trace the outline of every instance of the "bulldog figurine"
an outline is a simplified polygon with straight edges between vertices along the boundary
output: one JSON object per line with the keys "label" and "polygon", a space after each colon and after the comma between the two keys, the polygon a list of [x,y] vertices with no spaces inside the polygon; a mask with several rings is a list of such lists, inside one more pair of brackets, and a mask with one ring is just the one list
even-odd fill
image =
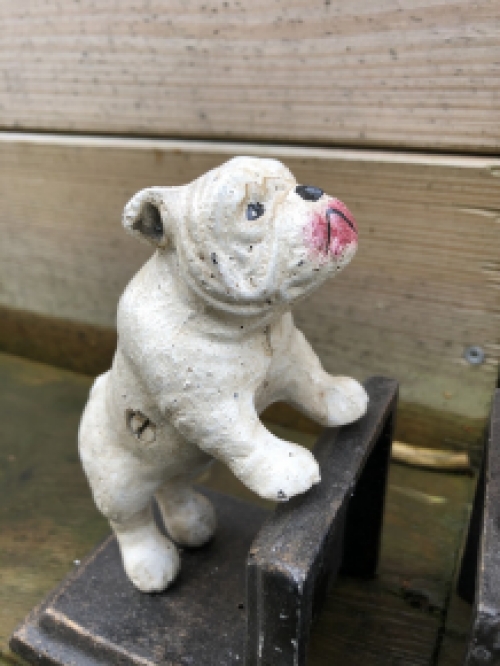
{"label": "bulldog figurine", "polygon": [[[151,187],[138,192],[125,207],[123,221],[126,231],[155,247],[154,255],[131,280],[119,302],[117,319],[118,343],[111,369],[95,381],[79,427],[79,451],[98,508],[109,520],[117,538],[126,573],[135,586],[144,593],[165,590],[175,578],[181,565],[176,545],[198,547],[211,539],[217,523],[211,502],[191,488],[193,482],[214,458],[224,462],[247,487],[265,499],[282,501],[306,491],[321,480],[318,464],[310,451],[272,435],[261,422],[258,415],[274,401],[286,401],[324,426],[339,426],[356,420],[366,412],[368,397],[362,386],[353,379],[328,375],[301,332],[294,326],[290,306],[349,264],[357,249],[357,226],[345,204],[316,187],[300,184],[280,161],[239,156],[182,187]],[[152,513],[152,499],[156,497],[170,540],[159,531]]]}

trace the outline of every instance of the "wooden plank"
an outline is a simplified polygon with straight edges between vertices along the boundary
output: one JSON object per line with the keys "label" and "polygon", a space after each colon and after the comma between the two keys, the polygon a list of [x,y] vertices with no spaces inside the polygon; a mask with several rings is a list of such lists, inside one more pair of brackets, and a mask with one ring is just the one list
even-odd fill
{"label": "wooden plank", "polygon": [[9,417],[1,420],[0,427],[0,655],[8,652],[8,638],[17,624],[21,622],[28,610],[39,602],[72,568],[108,531],[107,523],[95,508],[78,458],[76,435],[80,415],[90,387],[89,378],[48,366],[0,354],[0,403]]}
{"label": "wooden plank", "polygon": [[[500,159],[423,156],[409,154],[200,142],[65,137],[0,134],[0,286],[0,305],[104,328],[114,326],[117,299],[129,278],[146,259],[150,250],[126,235],[120,225],[122,207],[132,194],[148,184],[183,184],[235,154],[254,154],[281,158],[302,182],[317,185],[346,201],[360,224],[360,249],[351,267],[296,308],[296,321],[312,342],[330,372],[355,375],[361,379],[373,374],[392,376],[401,381],[401,410],[397,438],[414,444],[458,448],[471,447],[479,441],[496,380],[499,352],[500,223]],[[472,344],[484,347],[486,363],[471,367],[463,358],[464,349]],[[112,339],[107,336],[103,344],[109,351]]]}
{"label": "wooden plank", "polygon": [[[398,465],[392,465],[389,479],[380,564],[377,579],[364,583],[348,578],[340,581],[333,590],[312,634],[310,662],[316,666],[369,664],[375,666],[429,666],[433,664],[456,666],[461,663],[458,655],[465,649],[466,633],[462,629],[470,619],[470,610],[461,606],[460,633],[453,634],[457,613],[454,599],[450,608],[450,589],[474,484],[472,479],[461,475],[422,471]],[[436,659],[444,623],[451,614],[455,620],[448,623],[447,644]],[[455,661],[448,660],[450,637]]]}
{"label": "wooden plank", "polygon": [[500,146],[500,98],[497,91],[500,72],[500,16],[497,0],[416,0],[365,2],[290,0],[241,2],[214,0],[174,1],[116,0],[104,3],[86,0],[65,5],[63,12],[57,0],[10,0],[2,3],[2,36],[0,51],[0,128],[104,133],[263,140],[341,145],[390,146],[494,153]]}
{"label": "wooden plank", "polygon": [[109,368],[116,348],[117,337],[115,328],[96,327],[83,321],[73,321],[52,317],[43,316],[26,310],[13,309],[0,306],[0,350],[7,353],[28,358],[88,375],[100,374]]}
{"label": "wooden plank", "polygon": [[455,589],[456,579],[452,583],[452,587],[442,642],[437,661],[437,666],[463,666],[468,641],[472,622],[472,606],[461,599],[457,594]]}

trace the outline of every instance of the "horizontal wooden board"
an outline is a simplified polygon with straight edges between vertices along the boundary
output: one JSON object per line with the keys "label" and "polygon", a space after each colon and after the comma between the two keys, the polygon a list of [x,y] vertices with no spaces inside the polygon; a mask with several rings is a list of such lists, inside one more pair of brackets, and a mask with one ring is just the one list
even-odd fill
{"label": "horizontal wooden board", "polygon": [[[149,184],[183,184],[235,154],[271,155],[283,160],[302,183],[315,184],[347,202],[360,225],[360,249],[351,267],[296,308],[296,321],[310,339],[330,372],[363,378],[373,374],[389,374],[402,383],[402,406],[398,439],[428,446],[468,447],[478,445],[496,380],[500,350],[500,180],[500,159],[486,158],[429,157],[409,154],[176,141],[108,139],[5,134],[0,136],[0,306],[78,323],[72,329],[72,340],[65,353],[76,354],[77,342],[95,341],[87,356],[98,368],[95,334],[79,324],[105,329],[114,326],[117,299],[129,278],[147,258],[149,249],[123,233],[120,222],[122,207],[133,193]],[[486,362],[478,366],[468,365],[463,356],[467,345],[480,345],[486,352]],[[29,323],[17,325],[9,318],[11,336],[28,335]],[[103,333],[103,348],[108,356],[113,337]],[[43,331],[56,330],[60,340],[62,328],[49,325]],[[16,346],[6,344],[4,335],[3,347],[16,352]]]}
{"label": "horizontal wooden board", "polygon": [[500,14],[497,0],[380,0],[376,2],[331,0],[254,0],[250,2],[207,0],[163,2],[159,0],[83,0],[62,5],[56,0],[5,0],[1,6],[0,74],[0,128],[102,133],[261,140],[339,145],[387,146],[497,153],[500,146]]}

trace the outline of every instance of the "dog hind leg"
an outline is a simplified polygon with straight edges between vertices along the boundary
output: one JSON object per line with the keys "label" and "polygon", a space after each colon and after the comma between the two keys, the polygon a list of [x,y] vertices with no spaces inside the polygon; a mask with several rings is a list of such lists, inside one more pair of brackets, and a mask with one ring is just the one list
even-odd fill
{"label": "dog hind leg", "polygon": [[160,533],[154,520],[151,504],[134,515],[119,522],[110,520],[110,523],[116,535],[126,573],[136,587],[143,592],[157,592],[165,590],[176,577],[180,568],[180,561],[177,549],[169,539]]}
{"label": "dog hind leg", "polygon": [[88,479],[96,505],[109,522],[116,535],[126,573],[135,586],[143,592],[153,592],[165,590],[176,576],[180,567],[179,555],[174,544],[158,530],[152,511],[152,498],[163,481],[162,470],[146,464],[121,445],[123,438],[129,436],[123,425],[121,429],[112,423],[105,401],[107,376],[103,376],[94,386],[81,421],[79,436],[79,449],[83,467]]}
{"label": "dog hind leg", "polygon": [[190,547],[197,547],[201,546],[210,540],[216,530],[216,514],[211,502],[204,496],[193,489],[191,485],[193,479],[192,475],[186,478],[173,480],[163,486],[155,495],[164,521],[165,526],[173,540],[180,545]]}

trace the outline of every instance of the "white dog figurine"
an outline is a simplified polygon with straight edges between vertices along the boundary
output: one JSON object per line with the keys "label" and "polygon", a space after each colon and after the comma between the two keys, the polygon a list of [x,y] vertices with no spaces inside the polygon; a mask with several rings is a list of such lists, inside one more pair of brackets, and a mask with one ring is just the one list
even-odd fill
{"label": "white dog figurine", "polygon": [[175,579],[180,565],[177,547],[157,529],[152,513],[152,497],[157,499],[168,534],[179,546],[199,546],[211,539],[217,523],[210,501],[193,490],[192,483],[214,457],[225,463],[248,488],[270,500],[284,500],[306,491],[321,480],[318,464],[309,450],[274,436],[262,425],[258,414],[273,401],[285,400],[324,426],[348,424],[365,414],[368,399],[364,388],[351,378],[328,376],[301,332],[294,325],[289,307],[348,264],[357,249],[357,226],[344,204],[316,187],[298,185],[291,172],[276,160],[238,156],[183,187],[151,187],[136,194],[124,209],[123,224],[128,232],[156,247],[156,251],[128,285],[118,305],[118,346],[111,369],[95,381],[80,424],[79,451],[98,508],[109,520],[118,540],[126,573],[137,588],[143,592],[162,591]]}

